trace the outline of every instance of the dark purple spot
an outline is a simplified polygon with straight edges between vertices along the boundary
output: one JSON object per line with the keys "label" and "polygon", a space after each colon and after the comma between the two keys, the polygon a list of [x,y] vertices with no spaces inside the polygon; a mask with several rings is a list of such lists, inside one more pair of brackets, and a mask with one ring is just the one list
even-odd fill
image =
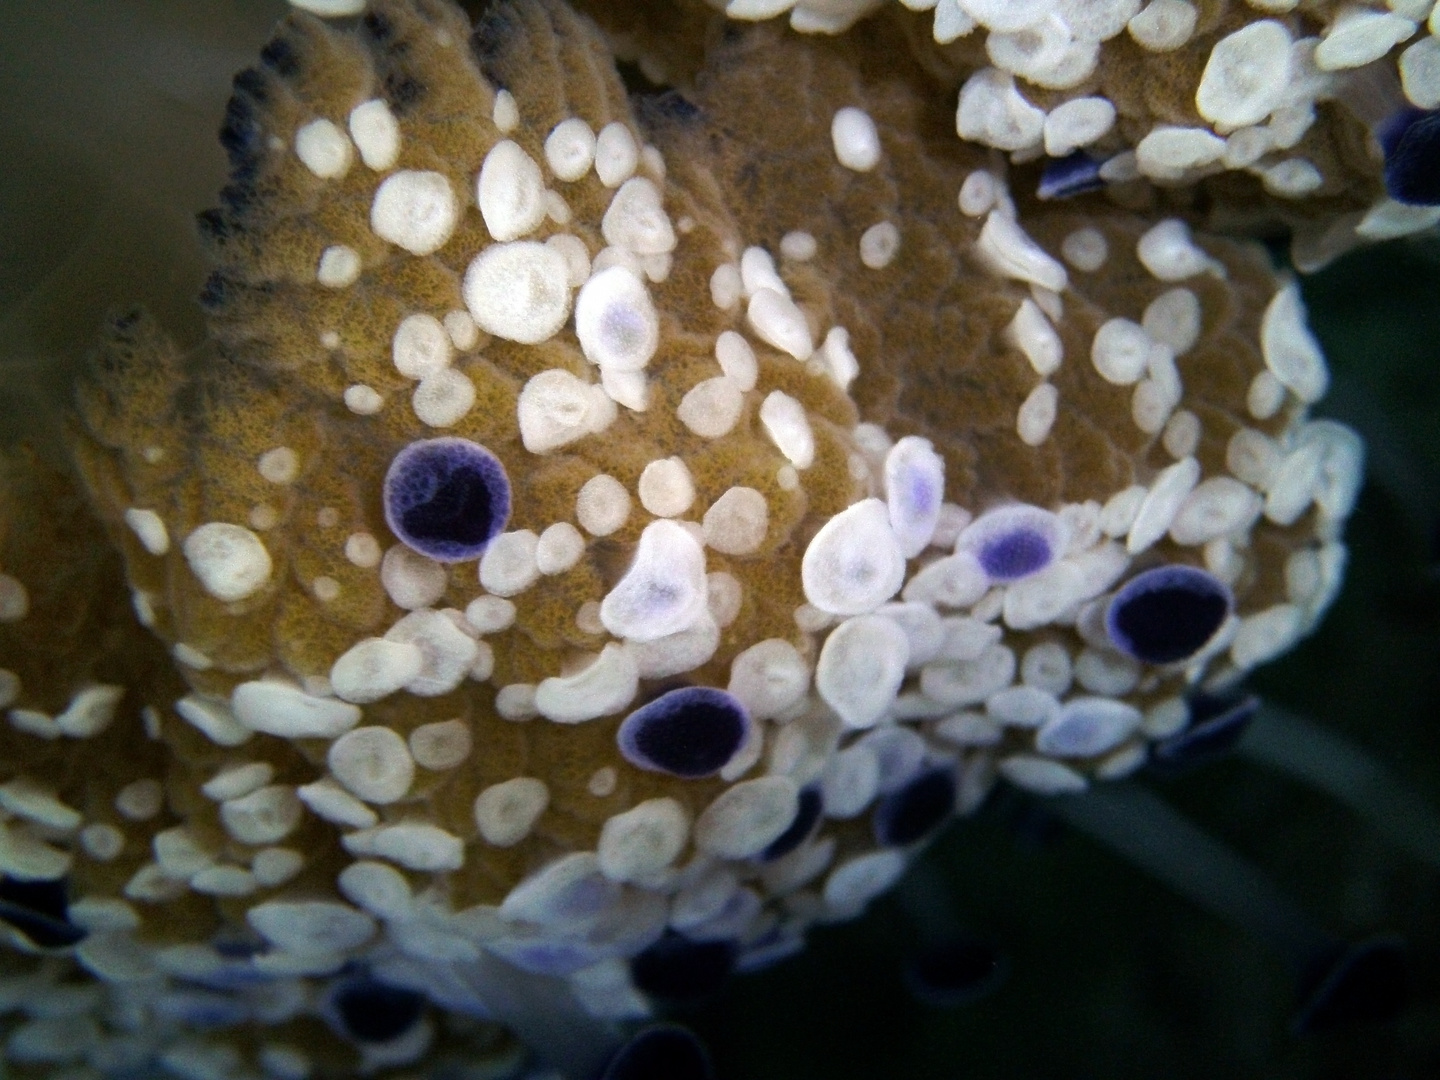
{"label": "dark purple spot", "polygon": [[873,829],[878,843],[889,846],[903,846],[921,839],[947,820],[954,810],[957,790],[953,772],[950,768],[941,767],[922,772],[903,787],[884,797],[877,806],[873,818]]}
{"label": "dark purple spot", "polygon": [[979,549],[978,558],[981,566],[992,580],[1003,582],[1017,581],[1044,569],[1054,558],[1048,537],[1035,530],[1021,527],[990,540]]}
{"label": "dark purple spot", "polygon": [[1432,110],[1405,109],[1393,115],[1378,127],[1377,136],[1384,153],[1384,179],[1387,193],[1398,202],[1421,206],[1440,205],[1440,111]]}
{"label": "dark purple spot", "polygon": [[346,1033],[358,1042],[371,1043],[387,1043],[403,1035],[419,1020],[424,1008],[425,998],[417,992],[383,983],[368,977],[361,977],[342,984],[336,991],[333,1000]]}
{"label": "dark purple spot", "polygon": [[822,800],[819,790],[809,786],[799,793],[797,814],[787,829],[760,854],[761,861],[772,861],[798,848],[811,834],[820,816],[822,808]]}
{"label": "dark purple spot", "polygon": [[1159,773],[1178,773],[1225,757],[1233,750],[1248,729],[1261,702],[1253,694],[1239,699],[1219,698],[1204,694],[1198,694],[1187,702],[1190,721],[1185,729],[1154,744],[1151,750],[1151,766]]}
{"label": "dark purple spot", "polygon": [[693,1005],[711,998],[723,988],[734,968],[737,952],[735,944],[729,941],[693,941],[677,933],[669,932],[630,961],[632,981],[639,990],[669,1005]]}
{"label": "dark purple spot", "polygon": [[206,1030],[234,1027],[252,1018],[251,1010],[243,1000],[233,994],[188,988],[183,994],[162,996],[152,1005],[154,1021],[160,1024],[181,1024],[195,1029]]}
{"label": "dark purple spot", "polygon": [[618,728],[617,742],[624,757],[640,768],[690,779],[706,777],[717,773],[744,743],[751,725],[748,714],[740,702],[727,692],[707,687],[688,687],[667,692],[629,715]]}
{"label": "dark purple spot", "polygon": [[1168,664],[1191,658],[1210,640],[1232,611],[1234,601],[1228,586],[1204,570],[1184,565],[1171,565],[1150,569],[1135,576],[1116,594],[1106,613],[1106,628],[1112,642],[1119,650],[1145,663]]}
{"label": "dark purple spot", "polygon": [[485,447],[465,439],[446,437],[409,443],[394,459],[384,481],[383,496],[387,525],[404,544],[423,555],[440,562],[456,562],[480,557],[490,540],[502,531],[510,515],[510,485],[502,464]]}
{"label": "dark purple spot", "polygon": [[615,1054],[599,1080],[714,1080],[714,1070],[708,1053],[697,1037],[687,1029],[673,1024],[650,1026],[640,1031]]}
{"label": "dark purple spot", "polygon": [[269,951],[269,946],[263,939],[251,933],[239,931],[234,926],[222,928],[212,939],[211,944],[218,954],[226,959],[235,960],[246,960]]}
{"label": "dark purple spot", "polygon": [[935,944],[922,949],[905,967],[905,982],[912,995],[922,1003],[933,1007],[948,1008],[967,1004],[988,995],[1003,981],[1005,970],[1004,960],[993,947],[985,943],[972,940],[954,940]]}
{"label": "dark purple spot", "polygon": [[1100,174],[1102,162],[1097,161],[1082,151],[1077,151],[1065,157],[1048,161],[1043,169],[1036,193],[1037,197],[1042,200],[1064,199],[1088,192],[1103,189],[1106,185]]}

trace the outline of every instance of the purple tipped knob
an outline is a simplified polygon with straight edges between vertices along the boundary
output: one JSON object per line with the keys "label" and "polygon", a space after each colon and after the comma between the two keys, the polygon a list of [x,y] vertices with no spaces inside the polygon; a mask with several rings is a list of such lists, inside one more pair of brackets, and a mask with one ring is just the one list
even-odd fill
{"label": "purple tipped knob", "polygon": [[1440,205],[1440,110],[1405,109],[1388,119],[1377,132],[1384,154],[1384,179],[1387,192],[1396,201],[1410,205],[1425,206]]}
{"label": "purple tipped knob", "polygon": [[335,993],[334,1002],[345,1031],[354,1040],[364,1043],[386,1043],[398,1038],[418,1022],[424,1012],[425,998],[415,991],[382,983],[367,976],[344,983]]}
{"label": "purple tipped knob", "polygon": [[617,733],[617,742],[624,757],[637,767],[689,779],[703,778],[717,773],[743,745],[749,732],[750,719],[743,705],[727,692],[707,687],[688,687],[667,692],[629,715],[622,723]]}
{"label": "purple tipped knob", "polygon": [[1077,151],[1065,157],[1048,161],[1043,169],[1036,193],[1038,199],[1045,200],[1065,199],[1081,194],[1102,189],[1107,185],[1099,173],[1103,162],[1094,159],[1082,151]]}
{"label": "purple tipped knob", "polygon": [[957,540],[955,551],[972,553],[990,580],[999,584],[1008,584],[1028,578],[1050,566],[1063,552],[1068,539],[1068,529],[1058,516],[1039,507],[1017,504],[998,508],[985,513],[965,528]]}
{"label": "purple tipped knob", "polygon": [[1150,756],[1151,766],[1162,773],[1177,773],[1222,758],[1232,751],[1248,729],[1259,707],[1259,699],[1253,695],[1236,700],[1217,698],[1201,693],[1192,697],[1188,703],[1189,725],[1183,730],[1152,745]]}
{"label": "purple tipped knob", "polygon": [[1001,537],[997,537],[981,549],[979,559],[982,567],[991,579],[997,581],[1014,581],[1033,575],[1052,561],[1053,554],[1045,537],[1033,530],[1018,529]]}
{"label": "purple tipped knob", "polygon": [[1143,662],[1160,665],[1184,661],[1199,652],[1232,613],[1234,602],[1229,587],[1209,572],[1183,564],[1152,568],[1133,577],[1115,596],[1106,613],[1106,629],[1113,644],[1121,651]]}
{"label": "purple tipped knob", "polygon": [[819,790],[813,786],[802,789],[799,794],[796,816],[784,832],[761,852],[760,859],[765,862],[773,861],[796,849],[810,837],[821,815],[823,808],[823,800]]}
{"label": "purple tipped knob", "polygon": [[923,772],[903,787],[885,796],[877,806],[873,819],[873,831],[878,842],[887,846],[904,846],[924,838],[954,813],[957,795],[957,788],[952,768],[940,767]]}
{"label": "purple tipped knob", "polygon": [[384,480],[383,497],[387,525],[406,546],[439,562],[458,562],[479,557],[493,538],[503,530],[510,514],[511,487],[501,462],[485,447],[461,437],[446,437],[412,442],[396,455]]}

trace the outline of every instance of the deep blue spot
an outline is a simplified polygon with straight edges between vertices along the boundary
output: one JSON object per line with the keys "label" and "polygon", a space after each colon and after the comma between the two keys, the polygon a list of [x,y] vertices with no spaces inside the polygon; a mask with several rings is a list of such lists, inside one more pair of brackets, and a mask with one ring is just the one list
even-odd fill
{"label": "deep blue spot", "polygon": [[903,846],[921,839],[945,821],[955,809],[956,785],[953,771],[946,766],[923,771],[904,786],[884,797],[877,806],[873,818],[874,835],[879,843],[890,846]]}
{"label": "deep blue spot", "polygon": [[993,992],[1004,979],[1006,966],[1002,957],[993,947],[983,942],[968,939],[942,942],[923,948],[906,965],[904,976],[906,986],[914,997],[923,1004],[944,1008],[955,1007],[973,1002]]}
{"label": "deep blue spot", "polygon": [[617,744],[626,759],[640,768],[690,779],[706,777],[717,773],[744,743],[751,722],[743,705],[727,692],[707,687],[688,687],[669,691],[627,716],[617,731]]}
{"label": "deep blue spot", "polygon": [[230,238],[237,230],[233,230],[231,221],[218,209],[209,209],[198,214],[196,218],[197,225],[203,238],[210,241],[222,241]]}
{"label": "deep blue spot", "polygon": [[668,932],[630,961],[631,977],[637,989],[669,1005],[693,1005],[709,999],[722,989],[734,969],[737,953],[735,943],[728,941],[693,941],[677,933]]}
{"label": "deep blue spot", "polygon": [[1189,723],[1185,729],[1154,744],[1151,749],[1151,766],[1161,773],[1178,773],[1225,757],[1233,750],[1247,730],[1259,707],[1259,698],[1251,695],[1240,698],[1220,698],[1205,694],[1198,694],[1187,702],[1189,710]]}
{"label": "deep blue spot", "polygon": [[694,123],[702,117],[702,110],[677,90],[667,90],[661,93],[644,95],[640,100],[638,110],[646,120],[664,119],[686,124]]}
{"label": "deep blue spot", "polygon": [[268,945],[264,940],[250,933],[232,928],[228,928],[212,938],[212,945],[218,954],[227,959],[245,960],[268,951]]}
{"label": "deep blue spot", "polygon": [[417,992],[383,983],[366,975],[344,983],[336,990],[333,1001],[346,1033],[358,1042],[373,1043],[387,1043],[406,1033],[419,1020],[425,1006],[425,998]]}
{"label": "deep blue spot", "polygon": [[411,549],[440,562],[456,562],[481,556],[489,541],[502,531],[510,515],[510,485],[502,464],[483,446],[461,438],[445,437],[411,443],[396,455],[385,478],[383,492],[386,520],[394,534]]}
{"label": "deep blue spot", "polygon": [[256,189],[245,177],[254,171],[245,166],[237,166],[232,173],[233,182],[227,184],[221,189],[219,197],[223,207],[241,220],[250,216],[261,196]]}
{"label": "deep blue spot", "polygon": [[300,57],[292,43],[285,38],[277,37],[262,48],[260,55],[262,63],[283,77],[292,78],[300,73],[301,67]]}
{"label": "deep blue spot", "polygon": [[1055,558],[1048,538],[1034,529],[1022,527],[996,537],[983,544],[978,553],[978,559],[982,568],[992,580],[1001,582],[1018,581],[1043,569]]}
{"label": "deep blue spot", "polygon": [[1440,205],[1440,111],[1430,110],[1406,109],[1390,117],[1378,128],[1377,135],[1384,153],[1384,180],[1388,194],[1398,202],[1420,206]]}
{"label": "deep blue spot", "polygon": [[232,994],[192,989],[161,995],[151,1006],[157,1021],[182,1024],[199,1029],[217,1029],[234,1027],[251,1018],[251,1010],[245,1001]]}
{"label": "deep blue spot", "polygon": [[219,140],[228,157],[232,168],[247,164],[263,152],[263,128],[258,119],[256,107],[249,95],[243,93],[237,76],[236,91],[228,103],[219,133]]}
{"label": "deep blue spot", "polygon": [[760,856],[761,861],[772,861],[798,848],[811,834],[821,814],[822,800],[819,790],[813,787],[808,787],[800,791],[796,816],[784,832],[767,846]]}
{"label": "deep blue spot", "polygon": [[247,98],[264,105],[270,98],[269,82],[264,74],[258,69],[251,67],[242,70],[233,77],[232,84],[234,95]]}
{"label": "deep blue spot", "polygon": [[1092,158],[1083,151],[1077,151],[1063,158],[1050,160],[1044,167],[1037,189],[1037,197],[1042,200],[1064,199],[1088,192],[1103,189],[1106,185],[1100,174],[1101,162]]}
{"label": "deep blue spot", "polygon": [[1410,1002],[1411,984],[1405,942],[1395,938],[1379,938],[1353,946],[1339,945],[1317,959],[1302,979],[1300,1009],[1292,1022],[1292,1028],[1297,1035],[1313,1034],[1358,1024],[1388,1021],[1399,1015]]}
{"label": "deep blue spot", "polygon": [[24,881],[6,876],[0,878],[0,918],[22,933],[36,946],[42,948],[67,948],[85,938],[87,932],[68,920],[67,886],[64,880],[44,881]]}
{"label": "deep blue spot", "polygon": [[391,18],[383,13],[371,11],[366,13],[362,19],[361,24],[367,35],[378,45],[388,44],[396,35],[396,28]]}
{"label": "deep blue spot", "polygon": [[714,1080],[714,1071],[708,1053],[695,1035],[687,1029],[673,1024],[650,1026],[639,1032],[616,1053],[602,1074],[600,1080]]}
{"label": "deep blue spot", "polygon": [[393,73],[386,77],[384,81],[385,95],[397,114],[403,116],[414,110],[425,94],[425,86],[413,76]]}
{"label": "deep blue spot", "polygon": [[1106,613],[1106,627],[1112,643],[1121,651],[1140,661],[1153,664],[1170,664],[1190,658],[1208,642],[1230,614],[1234,603],[1229,588],[1211,573],[1186,565],[1170,565],[1147,570],[1135,576],[1116,594]]}

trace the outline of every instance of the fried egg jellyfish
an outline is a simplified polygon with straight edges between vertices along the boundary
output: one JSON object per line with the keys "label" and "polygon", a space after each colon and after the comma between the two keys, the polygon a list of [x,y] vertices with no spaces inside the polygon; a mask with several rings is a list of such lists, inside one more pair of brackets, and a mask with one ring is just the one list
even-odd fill
{"label": "fried egg jellyfish", "polygon": [[[658,475],[653,479],[653,483],[648,486],[651,494],[657,505],[664,505],[662,501],[665,498],[681,498],[684,488],[683,480],[676,480],[673,474],[677,471],[672,467],[672,468],[658,470]],[[773,424],[769,425],[763,425],[767,438],[771,438],[779,448],[783,451],[787,444],[782,440],[787,434],[796,430],[796,425],[792,422],[788,422],[784,419],[785,413],[779,411],[779,416],[775,419]],[[639,501],[647,514],[652,512],[650,506],[646,505],[646,492],[647,486],[642,476],[638,476],[635,480],[631,482],[631,490],[636,492]],[[865,249],[861,238],[861,234],[864,230],[857,227],[856,230],[855,241],[861,261],[859,265],[865,269],[872,272],[880,272],[883,268],[883,263],[880,268],[870,266],[869,261],[865,261]],[[268,459],[268,469],[276,476],[283,476],[287,474],[286,461],[288,460],[282,455],[278,457],[272,457]],[[978,881],[984,875],[975,874],[972,881],[962,883],[960,888],[956,890],[959,895],[965,895],[968,890],[973,887],[974,881]],[[329,765],[330,772],[336,776],[345,775],[346,766],[342,763],[338,769],[333,759]],[[760,333],[757,327],[766,325],[767,321],[766,317],[762,315],[759,319],[752,318],[752,324],[750,328],[756,333]],[[146,535],[143,531],[144,525],[139,531],[132,525],[128,525],[132,532],[139,542],[144,546],[145,536]],[[724,362],[719,359],[718,350],[715,362],[719,364],[719,371],[725,378],[732,378],[731,372],[726,370]],[[1026,881],[1025,876],[1027,872],[1023,864],[1015,870],[1017,883],[1022,883]],[[413,415],[417,417],[421,417],[421,407],[417,400],[415,404],[405,406],[408,408],[412,408],[414,411]],[[549,551],[551,547],[558,547],[563,551],[565,546],[561,539],[557,539],[551,542],[553,543],[545,550]],[[265,468],[258,468],[259,474],[266,483],[272,484],[276,482],[265,475]],[[1036,923],[1042,925],[1046,924],[1047,919],[1042,912],[1035,920]],[[722,1056],[722,1065],[723,1063],[724,1045],[722,1041],[712,1039],[712,1043],[719,1042],[719,1050]],[[783,243],[776,243],[775,246],[777,248],[776,255],[780,255],[784,253],[784,248]],[[614,400],[619,397],[618,393],[612,400],[622,408],[629,408],[622,400]],[[496,589],[487,587],[487,591],[492,595],[500,599],[505,599],[497,593]],[[155,303],[152,298],[152,307],[155,307],[164,315],[166,309],[162,306]],[[499,234],[494,233],[494,229],[489,220],[487,218],[486,225],[491,228],[491,231],[497,241],[499,240]],[[202,191],[198,206],[203,206],[208,200]],[[225,70],[228,71],[241,65],[237,63],[229,63]],[[957,835],[964,837],[966,831],[964,826],[961,826],[957,832]],[[176,326],[166,319],[161,321],[165,321],[168,329],[175,330]],[[658,457],[649,463],[652,464],[672,459]],[[1077,357],[1073,362],[1078,362],[1083,363],[1088,361],[1088,357]],[[340,993],[340,1001],[349,1000],[353,999],[353,992],[351,997],[347,998],[344,993]],[[419,760],[419,755],[412,747],[409,751],[412,756]],[[158,535],[152,530],[150,534],[152,540],[158,545],[159,541],[154,538]],[[503,577],[497,577],[492,574],[492,583],[499,581],[504,581]],[[790,458],[790,462],[798,471],[799,463],[794,459]],[[541,529],[535,530],[537,537],[545,535],[545,530]],[[174,302],[177,309],[183,307],[183,297],[182,300]],[[598,505],[603,506],[607,506],[611,504],[600,498]],[[860,716],[864,716],[863,710],[851,713],[848,715]],[[1063,894],[1066,891],[1064,887],[1058,885],[1054,888]],[[862,221],[857,224],[868,227],[871,223],[867,221]],[[442,403],[451,399],[441,394],[440,399]],[[776,430],[782,433],[782,438],[777,438],[773,435]],[[174,695],[177,700],[185,695],[178,691]],[[363,149],[364,144],[359,139],[355,139],[357,145]],[[597,364],[602,374],[605,372],[605,365]],[[311,579],[312,588],[315,588],[314,582],[318,580],[318,576],[325,576],[317,574],[317,578]],[[343,761],[347,756],[342,752],[337,759]],[[180,537],[177,532],[176,539],[176,545],[178,551]],[[760,420],[763,422],[765,415],[762,410],[759,415]],[[169,525],[165,527],[167,536],[172,530]],[[327,591],[325,587],[319,587],[317,593]],[[484,570],[483,565],[479,572],[482,577],[482,584],[483,580]],[[845,691],[841,688],[834,691],[837,694],[841,694]],[[1069,911],[1070,905],[1063,905],[1062,910]],[[663,516],[655,512],[658,520],[664,520]],[[686,469],[693,475],[695,470],[687,466]],[[263,532],[266,530],[260,529],[252,529],[251,532]],[[872,261],[877,261],[883,256],[874,256]],[[780,331],[776,331],[776,336],[784,338]],[[538,153],[532,151],[532,157],[538,158]],[[823,1023],[819,1026],[819,1030],[825,1030],[825,1026]],[[669,168],[673,169],[677,167],[672,161]],[[356,415],[361,415],[357,410],[349,410]],[[356,162],[351,164],[351,168],[354,168],[360,163]],[[1315,305],[1312,302],[1312,317],[1314,314]],[[1410,471],[1411,476],[1414,473],[1413,462]],[[741,326],[740,331],[747,331],[747,327]],[[585,523],[585,519],[581,517],[580,522],[583,526]],[[1348,749],[1345,751],[1346,755],[1354,752]],[[245,798],[246,796],[242,795],[240,796],[233,796],[233,798]],[[1218,803],[1223,804],[1223,799],[1216,799]],[[349,403],[349,399],[347,398],[345,403],[348,409]],[[795,446],[794,442],[790,442],[789,444],[793,449]],[[740,268],[743,272],[744,265],[742,260]],[[364,544],[357,545],[357,552],[360,547],[364,547]],[[205,137],[200,140],[202,144],[206,142]],[[145,521],[149,525],[149,519],[137,519]],[[261,785],[262,788],[270,782],[267,781]],[[363,553],[361,556],[362,562],[366,557]],[[1203,799],[1197,798],[1196,802],[1203,802]],[[474,172],[479,172],[478,163]],[[742,515],[738,520],[742,522],[744,519]],[[498,605],[486,605],[490,607],[498,607]],[[509,587],[502,584],[501,589]],[[763,340],[762,342],[756,342],[756,344],[764,344]],[[1402,457],[1402,468],[1405,463]],[[267,450],[275,448],[267,446]],[[784,324],[782,319],[781,327],[783,328]],[[1027,362],[1033,362],[1027,357]],[[599,616],[603,619],[603,612]],[[883,244],[880,250],[884,251]],[[585,344],[582,338],[581,345]],[[455,347],[453,340],[452,341],[452,347]],[[797,453],[803,453],[802,451],[797,450]],[[783,294],[777,293],[777,295],[781,295],[783,299]],[[779,977],[777,976],[770,976],[769,978]],[[185,290],[187,296],[189,290]],[[469,305],[465,306],[469,311]],[[772,410],[772,414],[778,411]],[[683,421],[683,415],[679,418]],[[334,675],[332,671],[331,675],[332,679]],[[847,713],[841,713],[843,717]],[[803,960],[798,963],[806,963]],[[471,176],[472,182],[475,177]],[[652,286],[657,283],[651,282]],[[337,1004],[336,1008],[342,1007]],[[721,550],[718,547],[714,550]],[[902,246],[904,241],[902,236]],[[183,321],[179,324],[183,326]],[[1016,405],[1021,404],[1016,401]],[[677,490],[681,493],[677,495]],[[563,559],[563,555],[558,557]],[[366,730],[362,728],[356,730]],[[1055,918],[1052,914],[1050,918]],[[80,318],[77,314],[76,319]],[[761,338],[765,337],[762,333]],[[257,458],[261,455],[256,454]],[[215,186],[212,181],[212,187]],[[482,210],[483,208],[483,199],[482,201]],[[619,392],[623,394],[624,390]],[[342,987],[341,990],[347,989]],[[209,123],[213,123],[212,119]],[[642,277],[643,275],[643,267],[642,269]],[[456,310],[460,310],[457,306]],[[398,370],[398,362],[396,366]],[[793,416],[793,412],[789,415]],[[136,509],[144,509],[138,507]],[[635,520],[639,520],[638,516]],[[192,655],[191,659],[195,659]],[[191,565],[194,565],[193,560]],[[422,608],[426,605],[421,605]],[[1197,779],[1196,783],[1200,782]],[[133,296],[133,289],[131,295]],[[752,351],[754,347],[752,344]],[[352,566],[354,564],[352,559]],[[1044,317],[1042,312],[1042,318]],[[1063,402],[1061,407],[1063,408]],[[713,498],[713,495],[709,497]],[[721,541],[722,543],[727,541]]]}

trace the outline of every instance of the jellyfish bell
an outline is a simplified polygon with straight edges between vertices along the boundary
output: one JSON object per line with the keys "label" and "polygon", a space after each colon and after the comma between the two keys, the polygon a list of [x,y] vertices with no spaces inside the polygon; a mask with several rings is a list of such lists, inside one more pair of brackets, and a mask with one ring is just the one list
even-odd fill
{"label": "jellyfish bell", "polygon": [[[1360,458],[1338,428],[1304,419],[1327,379],[1297,296],[1246,249],[1179,216],[1029,199],[990,147],[912,121],[926,94],[960,92],[964,128],[1023,156],[1110,132],[1103,103],[1080,100],[1052,124],[1012,72],[981,72],[941,91],[929,66],[907,67],[883,93],[855,76],[888,62],[896,26],[826,44],[767,27],[713,37],[692,107],[633,108],[603,34],[559,0],[506,0],[472,25],[445,2],[378,0],[353,24],[294,15],[237,86],[225,130],[232,180],[203,226],[213,269],[203,299],[211,340],[189,358],[143,317],[115,322],[78,392],[74,455],[93,509],[49,522],[41,511],[65,486],[24,470],[0,540],[0,624],[7,772],[0,780],[0,871],[69,887],[81,903],[28,916],[105,930],[76,948],[98,971],[141,962],[169,987],[197,976],[222,984],[224,1010],[249,1008],[245,981],[302,980],[313,1075],[450,1060],[465,1033],[443,1016],[489,1017],[575,1076],[595,1074],[628,1024],[718,969],[754,970],[799,950],[810,927],[856,916],[893,885],[950,816],[974,812],[1000,780],[1040,795],[1084,791],[1133,772],[1167,734],[1157,701],[1276,656],[1314,626],[1337,589]],[[259,1044],[236,1049],[248,1070],[304,1072],[258,1012]],[[107,945],[176,909],[175,938]],[[1218,137],[1164,131],[1157,154],[1211,150]],[[1106,59],[1094,41],[1059,57],[1071,75]],[[67,602],[54,567],[73,563],[94,574]],[[63,613],[105,603],[110,634]],[[1021,17],[1003,5],[975,5],[996,25]],[[1086,26],[1107,41],[1123,31],[1090,12]],[[256,947],[219,952],[241,923]],[[1209,626],[1218,597],[1234,639]],[[1100,172],[1122,185],[1122,150]]]}

